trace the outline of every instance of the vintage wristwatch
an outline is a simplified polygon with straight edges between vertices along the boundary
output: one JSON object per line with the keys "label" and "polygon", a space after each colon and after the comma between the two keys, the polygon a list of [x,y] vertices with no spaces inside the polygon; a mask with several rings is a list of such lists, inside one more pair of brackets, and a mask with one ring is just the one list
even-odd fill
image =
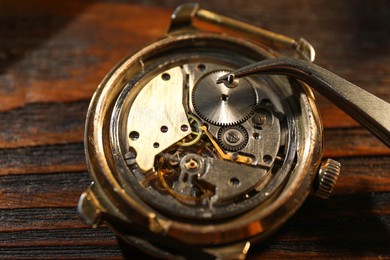
{"label": "vintage wristwatch", "polygon": [[[230,259],[244,258],[251,244],[263,240],[280,227],[297,211],[310,193],[326,199],[332,191],[340,170],[340,164],[331,158],[322,162],[323,136],[322,124],[311,89],[301,80],[296,79],[299,73],[285,73],[291,77],[260,74],[261,66],[236,72],[241,68],[261,61],[265,62],[279,57],[279,62],[274,73],[297,71],[284,63],[299,61],[303,68],[314,59],[314,49],[305,39],[297,40],[240,22],[199,8],[198,4],[184,4],[175,10],[168,33],[162,38],[124,59],[103,80],[93,97],[88,111],[85,133],[85,144],[88,169],[94,183],[80,197],[79,211],[89,225],[96,227],[104,222],[124,241],[139,248],[152,255],[163,258]],[[316,81],[308,80],[308,84],[322,85]],[[288,59],[280,57],[293,57],[292,61]]]}

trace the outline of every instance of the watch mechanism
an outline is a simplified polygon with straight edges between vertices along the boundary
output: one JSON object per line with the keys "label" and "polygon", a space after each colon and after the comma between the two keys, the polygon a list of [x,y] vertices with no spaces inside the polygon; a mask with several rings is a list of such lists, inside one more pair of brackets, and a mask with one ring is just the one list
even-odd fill
{"label": "watch mechanism", "polygon": [[284,112],[277,100],[275,105],[271,100],[269,83],[262,79],[242,79],[234,84],[216,83],[217,78],[233,70],[233,66],[210,63],[189,62],[175,66],[157,73],[151,78],[145,81],[144,85],[132,99],[128,107],[125,132],[127,136],[124,158],[133,175],[130,179],[135,180],[144,200],[149,204],[169,214],[181,217],[210,219],[233,216],[248,210],[257,205],[261,198],[260,194],[283,163],[286,156],[286,141],[288,134]]}

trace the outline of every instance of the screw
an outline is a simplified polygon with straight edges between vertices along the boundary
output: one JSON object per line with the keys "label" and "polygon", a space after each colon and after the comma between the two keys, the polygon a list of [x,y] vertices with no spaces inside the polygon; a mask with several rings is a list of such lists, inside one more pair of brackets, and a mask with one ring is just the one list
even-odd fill
{"label": "screw", "polygon": [[231,143],[235,143],[239,141],[240,139],[239,135],[235,132],[229,132],[227,135],[227,140]]}
{"label": "screw", "polygon": [[266,121],[266,115],[263,113],[258,113],[255,115],[254,116],[252,120],[255,128],[258,128],[262,126]]}
{"label": "screw", "polygon": [[239,79],[235,78],[234,75],[230,74],[227,79],[224,83],[224,85],[228,88],[233,88],[237,87],[239,83]]}
{"label": "screw", "polygon": [[231,156],[232,160],[236,161],[238,158],[238,154],[237,153],[233,153]]}

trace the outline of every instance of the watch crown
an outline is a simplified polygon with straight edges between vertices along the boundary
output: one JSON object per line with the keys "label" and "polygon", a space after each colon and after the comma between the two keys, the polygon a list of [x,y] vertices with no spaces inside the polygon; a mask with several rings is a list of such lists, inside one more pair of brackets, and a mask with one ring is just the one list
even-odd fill
{"label": "watch crown", "polygon": [[317,180],[315,183],[315,191],[314,195],[315,195],[321,198],[326,199],[329,197],[333,190],[341,170],[341,165],[339,162],[332,159],[328,159],[324,161],[323,161],[321,165],[317,174]]}

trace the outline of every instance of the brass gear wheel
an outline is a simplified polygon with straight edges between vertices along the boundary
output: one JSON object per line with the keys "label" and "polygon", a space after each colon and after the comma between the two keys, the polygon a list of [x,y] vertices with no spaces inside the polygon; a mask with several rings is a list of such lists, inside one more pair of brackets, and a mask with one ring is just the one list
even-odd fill
{"label": "brass gear wheel", "polygon": [[216,82],[217,78],[229,72],[229,71],[222,70],[208,73],[201,78],[194,87],[192,95],[192,100],[194,108],[199,117],[212,124],[222,126],[227,126],[239,124],[248,119],[254,110],[256,105],[257,99],[256,91],[247,79],[241,79],[236,87],[232,88],[227,87],[224,83],[218,84]]}
{"label": "brass gear wheel", "polygon": [[249,136],[247,131],[244,127],[240,125],[235,125],[237,126],[231,126],[221,127],[218,132],[218,141],[222,148],[228,151],[235,152],[240,150],[244,148],[248,142],[248,140]]}

